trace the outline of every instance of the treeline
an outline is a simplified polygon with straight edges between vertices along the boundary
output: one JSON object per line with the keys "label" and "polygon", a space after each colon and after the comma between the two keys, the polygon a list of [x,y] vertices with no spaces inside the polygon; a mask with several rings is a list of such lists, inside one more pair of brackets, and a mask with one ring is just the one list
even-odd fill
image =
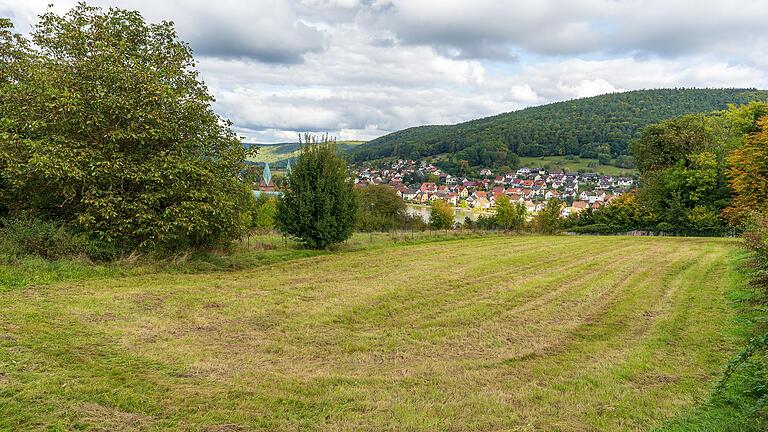
{"label": "treeline", "polygon": [[768,213],[768,103],[754,102],[749,104],[712,113],[687,115],[646,127],[631,145],[640,173],[640,189],[637,195],[624,196],[599,210],[588,210],[571,216],[565,223],[566,228],[576,232],[613,233],[635,230],[642,230],[685,235],[715,235],[742,230],[749,225],[755,216]]}
{"label": "treeline", "polygon": [[519,156],[551,156],[576,155],[586,158],[619,158],[619,163],[629,165],[629,144],[645,126],[686,114],[726,109],[729,104],[742,104],[757,100],[768,100],[768,91],[749,89],[659,89],[624,92],[580,99],[534,107],[459,124],[446,126],[422,126],[399,131],[371,141],[353,150],[354,160],[358,162],[388,157],[416,159],[443,154],[448,154],[446,162],[452,167],[473,166],[516,166]]}

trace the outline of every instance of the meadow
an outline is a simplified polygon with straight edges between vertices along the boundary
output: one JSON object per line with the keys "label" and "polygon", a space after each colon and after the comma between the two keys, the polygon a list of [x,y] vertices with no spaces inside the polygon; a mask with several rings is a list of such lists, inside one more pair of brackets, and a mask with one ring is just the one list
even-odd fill
{"label": "meadow", "polygon": [[211,262],[193,269],[169,262],[165,267],[101,267],[97,272],[73,267],[37,269],[44,279],[23,279],[24,267],[0,266],[0,414],[0,430],[84,430],[329,431],[653,430],[687,413],[708,398],[728,358],[745,342],[731,297],[745,286],[737,265],[740,254],[735,240],[694,238],[491,236],[433,239],[377,239],[360,236],[334,253],[296,250],[273,238],[237,261]]}
{"label": "meadow", "polygon": [[[249,161],[261,163],[265,162],[272,163],[285,162],[290,159],[298,158],[300,151],[300,144],[296,143],[279,143],[277,144],[252,144],[258,148],[257,153],[249,158]],[[356,147],[365,143],[364,141],[337,141],[337,144],[341,150],[348,151]]]}
{"label": "meadow", "polygon": [[629,168],[623,168],[612,165],[607,165],[599,163],[598,159],[560,156],[544,156],[540,157],[520,157],[520,167],[539,168],[543,167],[549,171],[563,170],[567,172],[593,172],[606,175],[617,176],[631,176],[639,174],[637,169]]}

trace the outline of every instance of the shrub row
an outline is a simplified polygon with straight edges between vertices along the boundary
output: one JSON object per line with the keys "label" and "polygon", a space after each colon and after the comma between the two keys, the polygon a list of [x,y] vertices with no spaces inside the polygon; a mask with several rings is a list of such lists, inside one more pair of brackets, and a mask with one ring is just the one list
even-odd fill
{"label": "shrub row", "polygon": [[93,240],[83,233],[79,233],[59,222],[46,221],[33,217],[28,218],[14,218],[0,219],[0,254],[6,257],[15,258],[26,256],[38,256],[51,260],[75,257],[86,258],[97,261],[108,261],[117,257],[118,251],[114,246]]}

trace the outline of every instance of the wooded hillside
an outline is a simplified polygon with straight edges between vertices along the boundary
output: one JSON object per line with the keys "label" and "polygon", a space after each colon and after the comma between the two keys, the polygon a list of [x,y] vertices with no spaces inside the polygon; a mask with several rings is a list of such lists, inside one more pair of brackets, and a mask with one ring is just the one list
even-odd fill
{"label": "wooded hillside", "polygon": [[749,89],[658,89],[609,94],[534,107],[459,124],[446,126],[423,126],[402,130],[371,141],[353,150],[354,160],[361,161],[393,156],[415,158],[450,153],[455,163],[464,160],[470,165],[497,166],[514,162],[517,156],[577,155],[594,159],[602,154],[615,157],[629,154],[629,142],[636,137],[640,129],[648,125],[687,114],[713,111],[727,108],[728,104],[741,104],[756,100],[768,100],[768,91]]}

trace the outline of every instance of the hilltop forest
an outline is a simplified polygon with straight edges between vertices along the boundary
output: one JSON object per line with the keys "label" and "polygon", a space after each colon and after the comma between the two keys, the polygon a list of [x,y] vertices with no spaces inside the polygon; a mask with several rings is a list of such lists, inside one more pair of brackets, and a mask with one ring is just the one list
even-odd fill
{"label": "hilltop forest", "polygon": [[638,136],[641,129],[649,125],[686,114],[707,112],[725,109],[728,105],[768,100],[768,91],[749,89],[658,89],[609,94],[534,107],[454,125],[413,127],[371,141],[353,150],[353,159],[358,162],[388,157],[416,158],[448,154],[442,164],[444,168],[465,168],[469,166],[486,166],[517,165],[518,156],[545,156],[578,155],[584,158],[616,159],[619,164],[631,165],[629,143]]}

